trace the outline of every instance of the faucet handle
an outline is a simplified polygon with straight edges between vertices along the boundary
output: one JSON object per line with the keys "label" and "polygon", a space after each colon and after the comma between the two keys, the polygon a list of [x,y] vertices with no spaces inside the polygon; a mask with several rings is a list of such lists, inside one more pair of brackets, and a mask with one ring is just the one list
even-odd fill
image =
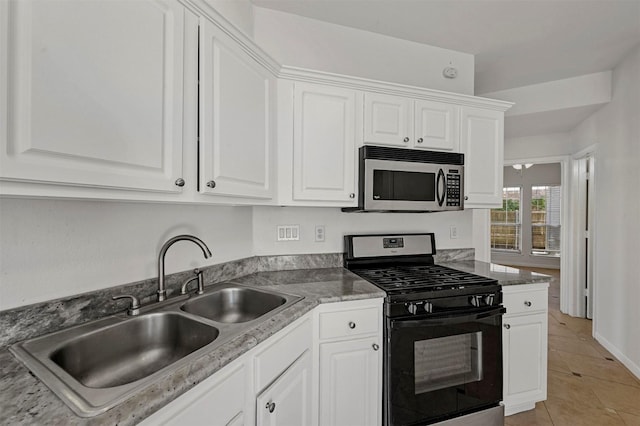
{"label": "faucet handle", "polygon": [[182,295],[187,294],[187,288],[189,284],[193,281],[197,279],[198,285],[198,289],[196,294],[200,295],[204,293],[203,272],[197,268],[192,272],[196,275],[188,279],[184,282],[181,288],[180,294]]}
{"label": "faucet handle", "polygon": [[117,295],[119,296],[114,296],[113,295],[112,300],[116,300],[120,299],[127,298],[131,299],[131,304],[129,308],[127,310],[127,314],[133,316],[138,315],[140,312],[141,305],[139,300],[136,296],[130,295]]}

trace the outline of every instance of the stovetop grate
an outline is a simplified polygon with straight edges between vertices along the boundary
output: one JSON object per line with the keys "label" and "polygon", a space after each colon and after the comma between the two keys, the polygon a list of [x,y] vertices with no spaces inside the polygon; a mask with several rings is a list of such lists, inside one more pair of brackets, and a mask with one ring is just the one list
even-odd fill
{"label": "stovetop grate", "polygon": [[368,267],[351,271],[376,285],[389,293],[429,290],[434,291],[490,285],[496,284],[496,280],[438,265],[400,265],[402,266]]}

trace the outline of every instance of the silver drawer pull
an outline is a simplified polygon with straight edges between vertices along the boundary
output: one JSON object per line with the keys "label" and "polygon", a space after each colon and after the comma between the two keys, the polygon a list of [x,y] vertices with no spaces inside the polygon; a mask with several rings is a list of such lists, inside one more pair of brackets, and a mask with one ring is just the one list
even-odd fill
{"label": "silver drawer pull", "polygon": [[351,329],[355,329],[356,325],[354,321],[353,323],[352,321],[348,323],[349,328]]}
{"label": "silver drawer pull", "polygon": [[379,345],[375,343],[371,345],[373,346],[372,347],[374,351],[378,351],[379,349]]}
{"label": "silver drawer pull", "polygon": [[532,306],[532,302],[528,301],[525,301],[524,304],[525,306],[530,307]]}
{"label": "silver drawer pull", "polygon": [[268,402],[265,407],[269,412],[269,413],[273,413],[275,409],[276,404],[273,402]]}
{"label": "silver drawer pull", "polygon": [[504,326],[506,329],[510,329],[511,328],[510,324],[504,324]]}

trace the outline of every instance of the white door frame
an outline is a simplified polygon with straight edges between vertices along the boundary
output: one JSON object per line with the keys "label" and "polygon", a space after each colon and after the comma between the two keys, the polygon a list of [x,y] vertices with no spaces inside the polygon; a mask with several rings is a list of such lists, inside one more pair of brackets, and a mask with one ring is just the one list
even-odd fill
{"label": "white door frame", "polygon": [[572,156],[565,156],[541,157],[512,159],[504,161],[504,166],[510,166],[514,164],[536,164],[561,163],[561,183],[562,187],[561,220],[561,240],[560,249],[561,253],[560,264],[560,306],[561,312],[572,315],[576,304],[574,287],[576,287],[574,270],[571,267],[571,260],[574,254],[573,248],[572,229],[571,222],[573,205],[569,202],[571,196],[572,184]]}
{"label": "white door frame", "polygon": [[[595,175],[595,170],[597,166],[596,155],[596,145],[592,145],[580,151],[572,156],[573,179],[572,184],[572,204],[574,208],[573,217],[573,251],[575,255],[574,259],[581,259],[574,266],[574,286],[571,292],[573,299],[567,313],[573,316],[586,317],[584,302],[584,289],[583,284],[585,280],[589,280],[590,294],[592,307],[593,329],[595,329],[597,315],[595,302],[597,295],[597,286],[595,280],[595,273],[596,263],[593,256],[597,236],[595,232],[595,200],[596,196]],[[589,234],[588,247],[584,246],[584,211],[580,209],[585,205],[587,195],[582,181],[584,172],[581,167],[582,160],[591,156],[593,166],[589,171],[589,219]],[[591,268],[586,273],[583,253],[586,247]]]}

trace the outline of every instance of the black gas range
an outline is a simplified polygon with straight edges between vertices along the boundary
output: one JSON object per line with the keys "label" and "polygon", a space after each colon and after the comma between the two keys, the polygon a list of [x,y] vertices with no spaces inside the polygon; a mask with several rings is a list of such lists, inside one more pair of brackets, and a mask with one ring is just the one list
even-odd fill
{"label": "black gas range", "polygon": [[469,422],[469,416],[482,416],[482,422],[486,425],[503,425],[502,396],[502,339],[501,329],[503,312],[501,287],[496,280],[434,264],[435,238],[434,233],[405,234],[345,235],[344,267],[386,291],[385,307],[384,405],[384,424],[388,426],[423,425],[439,423],[455,425],[457,420]]}

